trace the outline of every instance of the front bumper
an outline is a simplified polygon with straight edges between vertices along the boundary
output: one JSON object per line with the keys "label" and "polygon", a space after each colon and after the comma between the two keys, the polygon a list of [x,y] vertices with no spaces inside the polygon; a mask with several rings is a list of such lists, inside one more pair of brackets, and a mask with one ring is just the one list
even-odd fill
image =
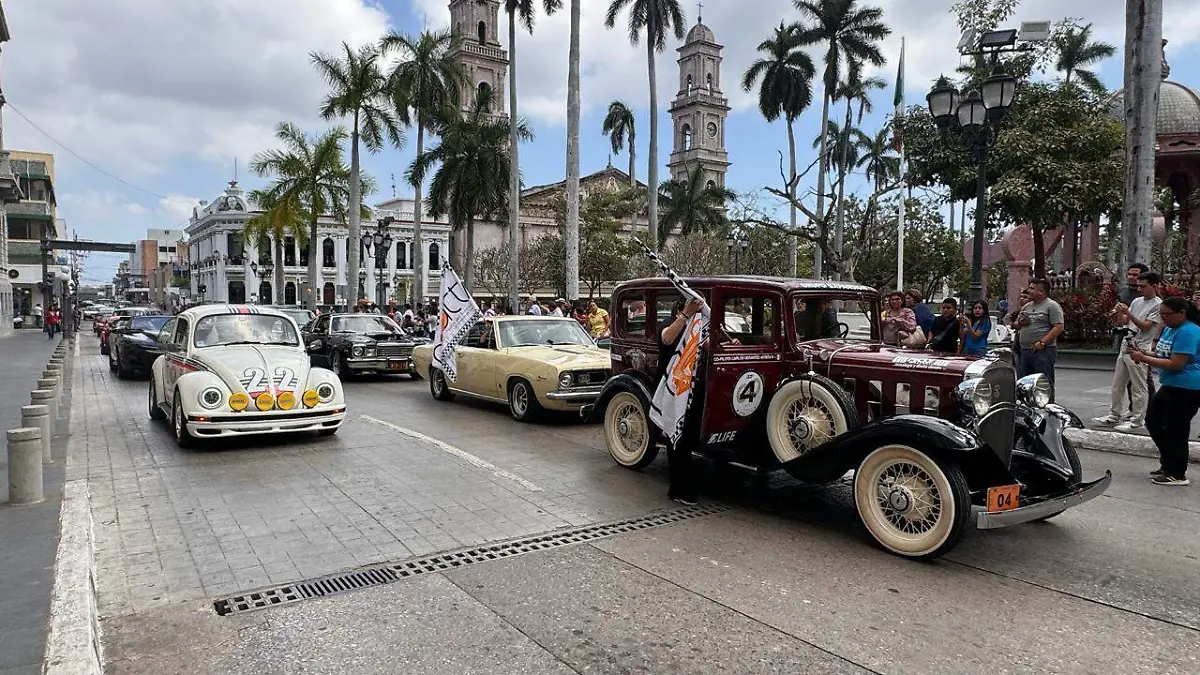
{"label": "front bumper", "polygon": [[232,436],[315,431],[338,428],[345,419],[345,407],[324,410],[281,413],[249,413],[223,414],[211,416],[189,414],[187,426],[190,433],[199,438],[215,438]]}
{"label": "front bumper", "polygon": [[141,349],[125,347],[120,349],[119,353],[121,357],[122,365],[130,370],[150,372],[152,365],[157,358],[162,355],[162,352],[152,352]]}
{"label": "front bumper", "polygon": [[1105,476],[1097,480],[1081,484],[1070,490],[1043,498],[1033,504],[1001,512],[981,512],[977,514],[976,525],[978,529],[992,529],[1025,523],[1056,514],[1091,500],[1103,494],[1111,484],[1112,476],[1111,471],[1106,471]]}
{"label": "front bumper", "polygon": [[391,372],[415,372],[415,365],[411,358],[401,357],[357,357],[344,359],[345,366],[353,370]]}
{"label": "front bumper", "polygon": [[562,391],[553,391],[546,394],[546,397],[551,400],[580,404],[595,402],[602,390],[602,386],[594,387],[583,387]]}

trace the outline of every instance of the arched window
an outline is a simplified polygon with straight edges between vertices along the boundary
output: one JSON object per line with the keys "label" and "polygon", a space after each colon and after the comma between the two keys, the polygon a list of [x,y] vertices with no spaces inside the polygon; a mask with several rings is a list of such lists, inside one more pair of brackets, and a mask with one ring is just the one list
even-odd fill
{"label": "arched window", "polygon": [[285,286],[285,294],[284,303],[288,305],[293,305],[297,304],[297,288],[295,282],[287,282]]}
{"label": "arched window", "polygon": [[427,270],[434,271],[440,270],[440,249],[438,243],[430,243],[429,250]]}
{"label": "arched window", "polygon": [[295,239],[292,237],[285,237],[284,248],[284,264],[287,266],[296,266],[296,258]]}
{"label": "arched window", "polygon": [[407,242],[396,242],[395,247],[395,254],[396,260],[395,265],[396,269],[407,269],[408,266],[407,261]]}
{"label": "arched window", "polygon": [[487,82],[480,82],[477,87],[477,102],[486,101],[486,102],[483,106],[485,112],[490,112],[492,103],[491,98],[492,88]]}
{"label": "arched window", "polygon": [[689,73],[686,78],[686,91],[690,94],[693,84],[693,76]]}
{"label": "arched window", "polygon": [[478,40],[481,45],[487,43],[487,27],[485,21],[479,21],[477,27]]}
{"label": "arched window", "polygon": [[711,73],[707,73],[706,76],[706,82],[707,88],[711,91],[713,88],[713,77]]}
{"label": "arched window", "polygon": [[274,298],[272,292],[272,286],[270,282],[262,281],[258,290],[258,302],[262,304],[274,304]]}
{"label": "arched window", "polygon": [[324,284],[322,301],[324,305],[333,305],[336,299],[334,283],[328,282]]}
{"label": "arched window", "polygon": [[272,252],[273,244],[270,238],[266,236],[261,236],[257,242],[258,248],[258,263],[261,264],[272,262]]}
{"label": "arched window", "polygon": [[336,262],[335,243],[333,239],[328,237],[323,240],[322,249],[323,267],[336,267]]}
{"label": "arched window", "polygon": [[716,186],[715,182],[711,180],[710,180],[706,182],[706,187],[709,189],[715,188]]}
{"label": "arched window", "polygon": [[693,138],[692,134],[692,130],[689,124],[684,124],[681,129],[682,135],[682,146],[685,151],[692,149],[692,142]]}
{"label": "arched window", "polygon": [[298,247],[299,257],[299,265],[305,267],[309,264],[309,242],[305,241],[304,245]]}

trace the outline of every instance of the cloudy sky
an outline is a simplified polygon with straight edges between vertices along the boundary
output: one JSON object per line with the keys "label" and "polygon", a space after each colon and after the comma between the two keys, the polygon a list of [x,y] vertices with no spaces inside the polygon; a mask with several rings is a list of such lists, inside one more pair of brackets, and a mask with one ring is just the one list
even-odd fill
{"label": "cloudy sky", "polygon": [[[256,152],[271,147],[274,123],[289,119],[314,132],[327,127],[315,113],[325,85],[309,65],[308,53],[374,41],[387,30],[412,33],[449,24],[448,0],[107,0],[103,2],[9,0],[3,4],[13,41],[3,46],[4,143],[9,148],[55,152],[59,213],[82,238],[124,242],[144,237],[147,228],[182,227],[197,200],[215,198],[234,175],[235,158],[243,168]],[[750,96],[736,86],[755,54],[754,48],[781,21],[798,17],[790,0],[753,0],[754,12],[745,0],[706,0],[702,17],[724,45],[723,86],[733,108],[727,127],[730,188],[747,191],[778,184],[778,151],[785,147],[785,128],[762,121]],[[645,49],[628,45],[625,31],[604,29],[605,0],[583,0],[582,166],[584,173],[604,168],[610,150],[599,129],[606,105],[618,97],[634,107],[639,118],[639,176],[645,177],[647,95]],[[565,99],[568,16],[539,17],[533,35],[518,34],[520,114],[528,117],[538,138],[522,150],[522,168],[527,185],[561,180],[565,158]],[[885,49],[890,62],[883,74],[892,82],[901,36],[907,37],[907,102],[919,105],[933,78],[958,64],[954,49],[958,36],[948,0],[877,0],[894,32]],[[1013,22],[1073,18],[1095,24],[1098,37],[1119,47],[1123,44],[1124,3],[1113,0],[1026,0]],[[1166,0],[1165,33],[1173,79],[1200,89],[1200,4],[1190,0]],[[392,175],[399,176],[412,160],[412,146],[367,157],[363,163],[381,185],[375,200],[392,196]],[[670,129],[666,110],[677,86],[675,43],[658,59],[662,129]],[[87,282],[110,280],[118,257],[93,254],[84,275]],[[798,123],[799,144],[811,162],[809,144],[819,126],[820,108],[816,105]],[[893,98],[890,90],[878,93],[876,111],[862,126],[871,131],[881,125]],[[1100,67],[1101,78],[1113,88],[1121,86],[1120,54]],[[242,185],[255,188],[264,181],[241,170]],[[664,163],[670,151],[669,130],[658,154]],[[697,5],[683,6],[689,25],[696,21]],[[614,157],[614,164],[625,167],[626,157]]]}

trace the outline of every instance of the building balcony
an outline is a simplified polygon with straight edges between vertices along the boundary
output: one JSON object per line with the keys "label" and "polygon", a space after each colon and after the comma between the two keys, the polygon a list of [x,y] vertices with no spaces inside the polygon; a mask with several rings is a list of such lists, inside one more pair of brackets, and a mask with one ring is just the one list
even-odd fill
{"label": "building balcony", "polygon": [[17,202],[23,198],[18,179],[13,173],[9,152],[7,151],[0,151],[0,200],[5,204],[12,204]]}
{"label": "building balcony", "polygon": [[468,54],[476,55],[496,60],[507,61],[507,54],[505,49],[483,45],[470,41],[464,41],[463,46],[463,51]]}
{"label": "building balcony", "polygon": [[40,201],[22,201],[18,203],[11,203],[6,206],[6,211],[9,216],[28,217],[51,220],[53,219],[53,214],[49,203]]}

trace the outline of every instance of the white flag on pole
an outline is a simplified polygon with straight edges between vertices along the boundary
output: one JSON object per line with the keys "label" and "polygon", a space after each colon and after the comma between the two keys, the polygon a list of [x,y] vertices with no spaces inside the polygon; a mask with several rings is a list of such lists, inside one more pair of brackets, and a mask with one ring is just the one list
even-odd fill
{"label": "white flag on pole", "polygon": [[459,343],[470,329],[482,316],[477,304],[458,276],[451,267],[443,262],[442,271],[441,290],[439,300],[439,319],[433,342],[433,365],[444,373],[451,382],[456,381],[457,375],[455,350]]}

